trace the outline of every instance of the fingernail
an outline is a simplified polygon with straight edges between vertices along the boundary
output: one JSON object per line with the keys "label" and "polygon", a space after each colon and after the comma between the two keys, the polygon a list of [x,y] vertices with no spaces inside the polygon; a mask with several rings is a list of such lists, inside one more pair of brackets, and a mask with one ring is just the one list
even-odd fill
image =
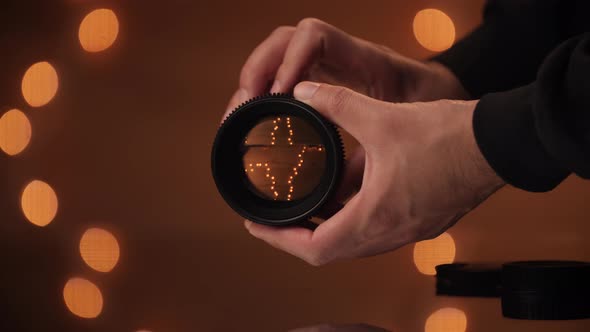
{"label": "fingernail", "polygon": [[276,93],[281,92],[281,85],[280,81],[276,80],[275,80],[271,88],[270,92],[272,93]]}
{"label": "fingernail", "polygon": [[299,84],[295,87],[294,94],[295,98],[301,100],[307,100],[311,99],[316,92],[320,86],[320,84],[311,82],[304,82]]}

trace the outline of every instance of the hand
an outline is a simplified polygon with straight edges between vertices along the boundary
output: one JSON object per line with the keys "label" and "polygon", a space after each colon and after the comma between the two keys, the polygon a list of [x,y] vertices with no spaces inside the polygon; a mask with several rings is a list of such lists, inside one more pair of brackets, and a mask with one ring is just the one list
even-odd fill
{"label": "hand", "polygon": [[477,101],[455,101],[443,100],[425,103],[390,103],[376,100],[342,87],[306,82],[302,82],[295,89],[295,97],[313,107],[333,122],[354,136],[364,149],[364,169],[360,190],[337,212],[313,231],[302,228],[278,228],[265,226],[246,221],[246,227],[252,235],[263,240],[316,266],[341,259],[373,255],[393,250],[409,243],[436,237],[504,184],[487,163],[478,149],[472,130],[472,115]]}
{"label": "hand", "polygon": [[296,27],[286,26],[278,28],[252,52],[241,71],[239,87],[229,102],[228,109],[223,118],[238,105],[256,96],[269,92],[290,92],[298,82],[305,79],[348,87],[358,92],[379,100],[401,102],[436,100],[441,98],[456,99],[468,99],[468,95],[454,75],[445,67],[437,63],[424,63],[404,57],[388,48],[354,37],[318,19],[308,18],[301,21]]}
{"label": "hand", "polygon": [[363,324],[348,325],[344,325],[323,324],[323,325],[312,326],[301,328],[297,328],[288,332],[388,332],[387,330],[380,328]]}

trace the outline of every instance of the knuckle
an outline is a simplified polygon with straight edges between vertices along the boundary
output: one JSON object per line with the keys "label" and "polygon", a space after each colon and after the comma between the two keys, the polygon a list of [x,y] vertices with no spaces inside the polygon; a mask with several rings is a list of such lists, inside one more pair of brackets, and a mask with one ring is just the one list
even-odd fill
{"label": "knuckle", "polygon": [[288,63],[288,61],[284,60],[284,62],[278,67],[276,75],[277,78],[281,78],[287,76],[289,73],[289,69],[291,68],[291,64]]}
{"label": "knuckle", "polygon": [[279,26],[272,31],[271,36],[281,36],[292,33],[295,29],[295,27],[289,26]]}
{"label": "knuckle", "polygon": [[334,91],[328,101],[329,109],[327,110],[333,114],[336,114],[340,112],[347,107],[348,107],[351,100],[351,92],[347,88],[339,87],[334,87]]}
{"label": "knuckle", "polygon": [[316,18],[309,17],[303,19],[297,24],[297,28],[302,30],[317,31],[322,30],[326,25],[326,23]]}
{"label": "knuckle", "polygon": [[256,74],[251,64],[248,61],[243,67],[240,73],[239,83],[241,87],[243,87],[248,86],[255,76]]}
{"label": "knuckle", "polygon": [[322,266],[328,263],[328,261],[325,255],[323,255],[321,251],[317,251],[307,256],[306,260],[309,264],[313,266],[318,267]]}
{"label": "knuckle", "polygon": [[315,267],[321,267],[323,265],[322,262],[314,258],[311,258],[306,261],[311,265]]}

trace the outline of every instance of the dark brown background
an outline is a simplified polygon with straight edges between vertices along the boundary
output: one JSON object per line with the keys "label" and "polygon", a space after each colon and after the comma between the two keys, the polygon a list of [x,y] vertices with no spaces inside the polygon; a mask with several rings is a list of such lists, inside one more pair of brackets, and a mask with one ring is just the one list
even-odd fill
{"label": "dark brown background", "polygon": [[[390,1],[188,1],[3,1],[0,5],[0,88],[0,112],[15,107],[23,109],[32,121],[33,138],[27,151],[12,159],[0,153],[1,184],[0,189],[0,328],[9,331],[133,331],[144,327],[155,332],[186,331],[279,331],[320,322],[365,322],[400,331],[421,331],[430,312],[450,305],[466,311],[469,331],[520,331],[589,330],[590,322],[546,323],[502,319],[498,300],[449,299],[433,296],[433,278],[418,273],[412,262],[412,246],[378,257],[335,264],[320,268],[311,267],[250,237],[243,228],[241,219],[224,204],[214,187],[209,170],[210,146],[228,98],[236,87],[240,67],[251,50],[277,25],[292,24],[307,16],[319,17],[353,34],[386,45],[412,57],[425,58],[431,55],[414,40],[411,21],[418,10],[430,7],[442,9],[455,21],[458,36],[464,35],[479,22],[483,1]],[[511,188],[503,189],[449,231],[457,241],[457,260],[488,261],[549,258],[590,260],[590,251],[586,239],[590,233],[590,186],[573,176],[551,194],[530,194]],[[76,248],[81,234],[90,226],[104,227],[118,236],[122,256],[114,272],[102,275],[82,263]],[[96,55],[81,50],[77,37],[78,23],[91,8],[112,7],[119,17],[120,35],[112,48]],[[27,223],[19,209],[19,194],[26,183],[35,178],[49,182],[57,192],[60,204],[57,217],[48,227],[40,228]],[[49,105],[38,109],[27,107],[20,93],[20,81],[27,66],[46,59],[53,63],[61,77],[57,96]],[[66,279],[78,275],[94,281],[102,290],[106,304],[99,319],[85,320],[73,316],[64,306],[61,292]]]}

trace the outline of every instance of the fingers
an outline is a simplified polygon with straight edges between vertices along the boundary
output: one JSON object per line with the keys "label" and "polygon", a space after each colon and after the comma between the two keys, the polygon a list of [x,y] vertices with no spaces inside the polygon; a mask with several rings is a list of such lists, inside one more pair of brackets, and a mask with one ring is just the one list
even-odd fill
{"label": "fingers", "polygon": [[233,111],[242,103],[248,100],[248,95],[246,91],[246,90],[240,88],[233,94],[228,104],[226,111],[222,117],[220,122],[223,122],[229,114]]}
{"label": "fingers", "polygon": [[366,46],[359,40],[332,26],[317,19],[305,18],[295,27],[284,26],[278,28],[252,52],[241,70],[239,89],[235,92],[228,105],[222,120],[234,109],[240,104],[250,99],[267,92],[270,87],[270,92],[291,92],[295,84],[305,77],[310,74],[310,70],[319,71],[310,77],[320,77],[324,76],[326,81],[333,81],[330,75],[322,74],[321,64],[323,59],[329,59],[330,66],[336,68],[343,68],[347,71],[357,71],[361,77],[366,71],[361,69],[362,64],[358,62],[358,57],[354,57],[349,54],[361,54],[366,53]]}
{"label": "fingers", "polygon": [[359,190],[361,186],[363,178],[365,159],[365,151],[360,145],[350,156],[346,162],[344,168],[340,183],[333,198],[330,201],[320,212],[318,216],[323,219],[328,219],[341,209],[343,208],[343,204],[351,195]]}
{"label": "fingers", "polygon": [[221,120],[222,121],[237,107],[248,100],[266,92],[274,78],[278,69],[281,64],[287,48],[295,31],[294,27],[283,26],[276,29],[253,51],[242,68],[240,75],[240,86],[230,99],[225,112]]}
{"label": "fingers", "polygon": [[253,51],[243,67],[240,76],[240,88],[245,90],[247,94],[247,98],[252,98],[265,92],[269,85],[269,83],[273,81],[277,71],[283,59],[288,46],[295,31],[295,27],[279,27],[264,41]]}
{"label": "fingers", "polygon": [[298,25],[295,32],[282,60],[272,87],[270,92],[289,92],[304,73],[311,65],[321,55],[326,37],[326,33],[325,28],[326,24],[316,19],[304,19]]}
{"label": "fingers", "polygon": [[335,195],[336,200],[343,202],[350,197],[350,195],[359,190],[362,184],[365,161],[365,151],[362,146],[359,146],[350,156],[346,163],[342,177],[340,186]]}
{"label": "fingers", "polygon": [[268,90],[270,84],[273,80],[285,54],[288,45],[295,31],[294,27],[283,26],[276,29],[253,51],[242,68],[240,75],[240,86],[230,99],[225,112],[221,120],[222,121],[237,107],[248,100],[264,93]]}
{"label": "fingers", "polygon": [[[331,79],[330,75],[322,75],[322,64],[324,59],[329,59],[329,65],[333,68],[344,68],[348,71],[356,71],[362,76],[366,70],[357,70],[362,66],[358,59],[358,54],[364,54],[365,45],[358,39],[320,20],[313,18],[307,18],[300,21],[288,46],[272,87],[271,92],[290,92],[293,88],[305,75],[320,76],[329,76],[325,79]],[[318,73],[308,73],[313,69]],[[351,56],[351,54],[357,54],[357,56]]]}
{"label": "fingers", "polygon": [[309,262],[310,255],[309,252],[313,238],[313,232],[308,229],[300,227],[279,227],[267,226],[254,223],[248,220],[246,220],[244,225],[251,235],[266,242],[276,248],[284,251]]}
{"label": "fingers", "polygon": [[299,258],[314,266],[319,266],[338,259],[352,257],[354,253],[355,220],[358,219],[355,213],[354,199],[330,219],[322,224],[314,231],[299,227],[274,227],[257,224],[250,221],[245,221],[245,226],[253,236],[266,242],[276,248],[286,252]]}
{"label": "fingers", "polygon": [[370,141],[369,139],[373,134],[375,121],[378,121],[375,109],[382,107],[381,102],[370,98],[343,87],[329,85],[310,82],[302,82],[295,87],[294,94],[295,98],[310,105],[325,116],[329,120],[345,130],[353,136],[363,146]]}

